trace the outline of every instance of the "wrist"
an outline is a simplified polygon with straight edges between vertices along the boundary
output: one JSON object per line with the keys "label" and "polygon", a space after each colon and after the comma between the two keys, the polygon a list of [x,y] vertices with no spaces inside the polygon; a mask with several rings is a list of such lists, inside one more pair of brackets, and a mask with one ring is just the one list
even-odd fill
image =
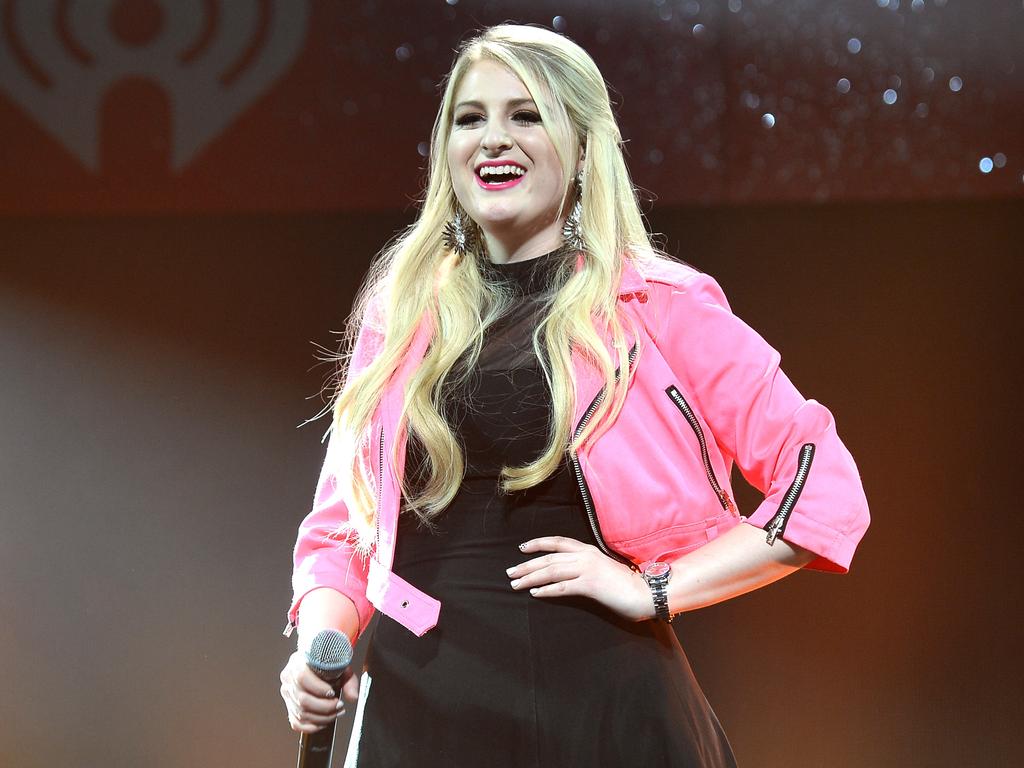
{"label": "wrist", "polygon": [[672,569],[668,563],[660,561],[650,561],[641,565],[641,574],[649,589],[651,602],[653,607],[652,618],[656,618],[667,623],[671,623],[673,617],[668,604],[668,584],[672,576]]}

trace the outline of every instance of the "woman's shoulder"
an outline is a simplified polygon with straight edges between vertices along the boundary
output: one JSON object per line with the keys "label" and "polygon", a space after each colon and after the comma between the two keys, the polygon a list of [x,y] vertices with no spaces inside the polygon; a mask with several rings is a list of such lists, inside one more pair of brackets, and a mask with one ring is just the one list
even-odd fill
{"label": "woman's shoulder", "polygon": [[649,252],[633,256],[627,263],[628,267],[623,276],[623,283],[625,290],[651,290],[654,294],[666,298],[675,297],[717,304],[728,307],[724,293],[716,280],[710,275],[685,262],[657,252]]}

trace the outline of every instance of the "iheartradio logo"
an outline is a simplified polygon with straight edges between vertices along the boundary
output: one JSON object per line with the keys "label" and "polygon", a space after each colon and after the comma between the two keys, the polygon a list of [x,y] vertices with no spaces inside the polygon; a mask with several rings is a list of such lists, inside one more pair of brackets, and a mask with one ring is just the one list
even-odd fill
{"label": "iheartradio logo", "polygon": [[288,69],[305,43],[309,11],[307,0],[0,0],[0,90],[73,154],[89,171],[98,172],[102,104],[111,87],[128,78],[142,78],[160,86],[166,95],[171,123],[170,170],[180,173],[210,141],[220,134]]}

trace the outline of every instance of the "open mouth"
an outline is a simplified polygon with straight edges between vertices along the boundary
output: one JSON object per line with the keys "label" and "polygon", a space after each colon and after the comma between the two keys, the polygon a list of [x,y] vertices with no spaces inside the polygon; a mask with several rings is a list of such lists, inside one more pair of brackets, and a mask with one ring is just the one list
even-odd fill
{"label": "open mouth", "polygon": [[501,189],[512,186],[520,181],[527,172],[525,168],[515,164],[507,164],[503,165],[485,165],[477,168],[476,175],[478,182],[485,188]]}

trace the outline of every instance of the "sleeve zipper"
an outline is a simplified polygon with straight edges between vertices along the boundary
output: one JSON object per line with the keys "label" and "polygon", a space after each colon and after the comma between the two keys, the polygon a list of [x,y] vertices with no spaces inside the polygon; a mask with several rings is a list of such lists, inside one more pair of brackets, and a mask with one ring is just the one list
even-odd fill
{"label": "sleeve zipper", "polygon": [[804,487],[815,452],[815,444],[806,442],[800,449],[796,474],[775,515],[764,527],[767,544],[773,545],[775,541],[784,531],[790,515]]}

